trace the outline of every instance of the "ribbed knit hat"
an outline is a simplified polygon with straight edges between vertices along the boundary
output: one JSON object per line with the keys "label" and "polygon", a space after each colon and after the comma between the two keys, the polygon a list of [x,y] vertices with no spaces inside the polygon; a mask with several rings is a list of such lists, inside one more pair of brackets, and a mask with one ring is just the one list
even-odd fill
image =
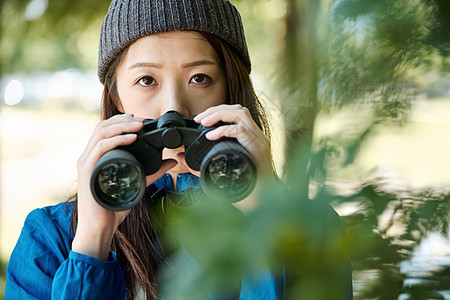
{"label": "ribbed knit hat", "polygon": [[107,70],[114,59],[128,46],[139,39],[152,34],[180,30],[191,30],[211,33],[221,38],[232,46],[236,51],[250,72],[251,66],[240,14],[229,0],[113,0],[103,21],[101,29],[99,48],[98,75],[100,81],[104,83]]}

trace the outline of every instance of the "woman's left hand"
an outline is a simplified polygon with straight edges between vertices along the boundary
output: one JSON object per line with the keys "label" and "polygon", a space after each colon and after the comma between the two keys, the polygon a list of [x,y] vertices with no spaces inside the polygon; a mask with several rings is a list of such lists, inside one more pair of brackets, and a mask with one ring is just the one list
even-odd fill
{"label": "woman's left hand", "polygon": [[221,126],[207,133],[206,138],[210,140],[216,140],[222,137],[226,137],[235,138],[250,154],[254,160],[257,170],[259,179],[274,179],[274,175],[272,165],[270,142],[269,138],[264,135],[251,116],[248,109],[238,104],[232,105],[223,104],[218,106],[211,107],[206,110],[195,117],[194,120],[204,126],[213,126],[220,121],[233,124]]}

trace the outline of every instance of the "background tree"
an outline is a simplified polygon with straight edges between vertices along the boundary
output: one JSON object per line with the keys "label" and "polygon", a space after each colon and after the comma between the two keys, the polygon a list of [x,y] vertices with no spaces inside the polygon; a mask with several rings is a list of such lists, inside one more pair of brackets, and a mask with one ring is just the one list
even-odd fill
{"label": "background tree", "polygon": [[[344,218],[355,254],[353,263],[354,271],[378,270],[378,274],[372,277],[356,298],[394,299],[404,292],[414,299],[443,299],[435,290],[448,288],[449,269],[445,269],[431,276],[433,285],[421,284],[416,287],[409,288],[404,285],[405,276],[400,273],[400,262],[410,258],[413,249],[428,232],[436,230],[447,236],[449,227],[449,209],[448,194],[444,191],[408,191],[405,195],[399,191],[388,191],[382,179],[367,181],[351,196],[342,197],[336,188],[327,184],[327,172],[333,167],[344,168],[353,162],[360,148],[377,126],[392,122],[400,124],[406,121],[411,102],[420,90],[418,78],[431,71],[444,72],[448,70],[448,35],[442,34],[448,27],[449,6],[443,1],[383,1],[345,0],[339,1],[289,0],[286,22],[287,31],[284,54],[284,71],[280,83],[286,83],[280,101],[286,128],[285,172],[287,181],[292,190],[306,198],[314,198],[318,201],[325,201],[335,204],[352,203],[360,207],[353,215]],[[372,112],[363,123],[354,123],[360,128],[347,134],[347,141],[343,132],[338,136],[321,138],[314,132],[318,115],[326,115],[351,105],[356,105],[362,108],[369,106]],[[404,234],[390,237],[386,231],[395,226],[405,227]],[[389,216],[388,226],[382,225],[380,219],[383,214]]]}
{"label": "background tree", "polygon": [[[285,68],[281,82],[286,84],[285,91],[281,103],[287,131],[286,158],[290,162],[284,166],[292,178],[301,179],[301,192],[307,197],[310,178],[315,174],[310,168],[311,149],[313,145],[314,127],[317,115],[355,103],[370,104],[373,110],[373,121],[369,127],[381,121],[389,120],[404,121],[410,106],[411,96],[415,93],[414,86],[418,76],[433,68],[441,68],[444,60],[430,42],[432,38],[431,32],[440,32],[435,16],[440,13],[434,2],[416,1],[368,1],[362,0],[322,1],[288,0],[289,13],[286,19],[287,29],[284,58]],[[292,159],[303,157],[297,164],[291,164]],[[362,137],[369,133],[362,129]],[[353,160],[349,156],[345,162],[349,163]],[[355,153],[350,153],[354,157]]]}
{"label": "background tree", "polygon": [[3,74],[29,72],[37,70],[55,70],[67,68],[81,68],[96,69],[96,56],[91,54],[97,53],[99,30],[103,15],[109,6],[109,1],[89,1],[85,0],[75,1],[41,0],[18,0],[16,1],[3,1],[1,13],[1,35],[0,58],[2,65]]}

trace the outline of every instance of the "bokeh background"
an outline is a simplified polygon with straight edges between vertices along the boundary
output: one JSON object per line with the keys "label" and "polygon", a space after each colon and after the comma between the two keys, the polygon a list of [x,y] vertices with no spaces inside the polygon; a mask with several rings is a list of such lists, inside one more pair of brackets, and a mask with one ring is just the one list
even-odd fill
{"label": "bokeh background", "polygon": [[[446,0],[233,0],[242,14],[253,65],[252,75],[258,94],[268,108],[272,120],[274,156],[278,173],[294,192],[317,201],[327,201],[338,211],[351,239],[354,292],[355,299],[450,299],[450,74],[450,6]],[[33,209],[67,200],[76,188],[76,162],[98,121],[101,86],[96,76],[97,48],[100,24],[110,3],[103,0],[5,0],[1,2],[0,85],[0,153],[1,157],[0,192],[0,299],[4,290],[6,265],[26,216]]]}

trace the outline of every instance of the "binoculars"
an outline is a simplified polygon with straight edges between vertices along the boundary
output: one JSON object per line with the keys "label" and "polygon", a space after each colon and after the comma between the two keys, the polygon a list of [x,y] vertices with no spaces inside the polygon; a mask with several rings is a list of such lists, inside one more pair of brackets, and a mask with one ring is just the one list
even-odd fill
{"label": "binoculars", "polygon": [[214,126],[206,127],[196,123],[192,117],[186,117],[175,111],[169,111],[156,120],[146,119],[142,129],[138,132],[136,141],[129,145],[118,147],[104,154],[94,167],[91,177],[90,184],[91,191],[96,201],[103,207],[112,211],[118,211],[130,209],[143,198],[146,187],[146,176],[153,174],[160,169],[162,162],[162,152],[164,148],[174,149],[185,145],[185,159],[188,166],[195,171],[200,171],[200,179],[203,191],[210,196],[219,196],[234,202],[241,200],[248,196],[254,188],[256,181],[256,170],[253,160],[245,148],[232,138],[223,138],[213,141],[206,139],[205,134],[221,125],[227,124],[221,122]]}

